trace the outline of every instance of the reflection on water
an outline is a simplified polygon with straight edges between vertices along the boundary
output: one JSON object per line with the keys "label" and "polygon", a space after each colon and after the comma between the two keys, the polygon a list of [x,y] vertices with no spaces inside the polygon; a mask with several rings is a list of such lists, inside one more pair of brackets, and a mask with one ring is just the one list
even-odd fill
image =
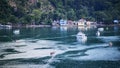
{"label": "reflection on water", "polygon": [[116,33],[119,29],[119,26],[114,26],[114,30]]}
{"label": "reflection on water", "polygon": [[114,26],[114,34],[116,35],[120,35],[118,34],[119,30],[119,26],[115,25],[117,26]]}
{"label": "reflection on water", "polygon": [[67,31],[67,26],[61,26],[60,29],[62,31]]}
{"label": "reflection on water", "polygon": [[60,30],[61,36],[65,37],[63,36],[67,36],[67,27],[65,26],[61,27],[60,26]]}
{"label": "reflection on water", "polygon": [[[10,68],[8,67],[15,68],[30,68],[28,67],[35,68],[39,67],[46,68],[77,68],[82,67],[80,68],[85,68],[84,65],[94,65],[94,67],[86,67],[89,68],[96,68],[101,67],[101,66],[98,65],[102,65],[102,67],[103,68],[111,68],[115,66],[114,65],[115,62],[116,66],[120,66],[118,62],[120,61],[119,55],[120,57],[120,46],[119,48],[120,40],[120,31],[118,26],[113,26],[115,27],[109,27],[103,31],[99,32],[103,35],[99,36],[96,36],[96,32],[99,30],[96,28],[91,28],[83,30],[85,27],[79,28],[64,27],[44,28],[22,28],[20,29],[20,33],[16,35],[12,32],[16,29],[6,30],[8,29],[4,30],[5,29],[0,30],[0,67],[5,68]],[[109,43],[112,42],[112,46],[109,46]],[[54,55],[51,55],[52,52],[54,52]],[[109,64],[113,64],[111,67],[109,65]],[[105,28],[107,27],[102,27]],[[83,64],[78,64],[81,63]],[[106,64],[108,65],[103,65]]]}

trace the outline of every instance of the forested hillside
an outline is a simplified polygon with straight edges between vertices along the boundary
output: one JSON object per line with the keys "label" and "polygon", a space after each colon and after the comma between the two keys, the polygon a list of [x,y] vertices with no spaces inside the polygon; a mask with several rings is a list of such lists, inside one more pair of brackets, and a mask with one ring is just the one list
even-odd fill
{"label": "forested hillside", "polygon": [[81,18],[85,18],[83,19],[90,20],[100,22],[109,23],[113,23],[111,22],[115,19],[120,20],[120,0],[1,0],[0,3],[0,23],[5,24],[7,24],[9,22],[13,24],[52,24],[50,23],[54,20],[64,19],[73,20],[79,20]]}

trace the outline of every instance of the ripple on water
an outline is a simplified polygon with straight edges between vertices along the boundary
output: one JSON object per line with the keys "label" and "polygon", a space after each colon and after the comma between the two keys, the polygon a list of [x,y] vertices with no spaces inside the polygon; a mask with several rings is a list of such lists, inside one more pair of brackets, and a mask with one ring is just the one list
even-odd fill
{"label": "ripple on water", "polygon": [[[73,46],[74,45],[58,44],[59,43],[55,41],[43,40],[37,40],[37,42],[35,43],[31,42],[21,41],[17,43],[23,43],[25,42],[25,45],[18,45],[18,47],[16,47],[17,44],[11,48],[14,48],[16,51],[21,52],[23,53],[14,53],[5,55],[5,56],[2,60],[14,59],[18,59],[23,58],[23,59],[34,58],[40,58],[50,56],[50,52],[55,52],[58,57],[56,57],[54,58],[59,58],[59,57],[61,58],[74,59],[75,61],[75,59],[79,60],[77,59],[82,60],[119,60],[120,58],[117,57],[120,56],[118,53],[117,55],[118,51],[115,49],[111,49],[113,50],[108,49],[109,47],[105,44],[97,44],[92,46],[88,46],[79,44],[77,44]],[[6,51],[13,52],[15,51],[12,49],[6,49]],[[111,53],[115,53],[116,54],[115,56],[112,54]],[[108,58],[107,59],[103,57],[105,57],[108,56]],[[117,59],[115,58],[116,56],[117,58]],[[103,52],[105,53],[100,53]],[[110,53],[108,52],[112,52]],[[2,54],[1,56],[3,56]],[[106,54],[108,55],[105,55]],[[110,56],[112,57],[109,57]]]}
{"label": "ripple on water", "polygon": [[9,49],[2,49],[2,51],[0,53],[0,57],[1,59],[5,57],[7,55],[13,54],[17,54],[22,53],[12,48],[7,48]]}
{"label": "ripple on water", "polygon": [[120,40],[119,36],[100,36],[102,37],[97,37],[100,39],[105,42],[117,41]]}
{"label": "ripple on water", "polygon": [[57,56],[58,58],[62,58],[63,57],[65,59],[82,60],[108,60],[113,61],[114,60],[115,61],[120,60],[119,55],[120,57],[120,53],[118,52],[120,52],[117,47],[110,47],[106,44],[98,44],[100,45],[92,46],[79,46],[82,47],[75,50],[74,49],[72,50],[68,50],[65,52]]}
{"label": "ripple on water", "polygon": [[41,48],[36,48],[33,50],[37,50],[46,49],[53,49],[53,47],[43,47]]}
{"label": "ripple on water", "polygon": [[119,54],[120,51],[117,50],[117,48],[113,48],[109,47],[107,48],[97,48],[88,50],[85,52],[83,53],[87,54],[87,55],[76,57],[73,59],[80,60],[103,60],[116,61],[120,60],[119,55],[120,57],[120,52]]}

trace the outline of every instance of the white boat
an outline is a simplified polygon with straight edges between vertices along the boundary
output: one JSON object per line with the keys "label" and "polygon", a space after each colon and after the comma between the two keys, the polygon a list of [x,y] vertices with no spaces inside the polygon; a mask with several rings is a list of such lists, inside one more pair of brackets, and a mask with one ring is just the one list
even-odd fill
{"label": "white boat", "polygon": [[11,29],[13,27],[10,25],[1,25],[0,23],[0,28],[3,29]]}
{"label": "white boat", "polygon": [[18,34],[20,34],[20,30],[14,30],[13,33],[17,35]]}
{"label": "white boat", "polygon": [[87,41],[87,37],[84,33],[80,32],[75,36],[77,37],[77,41],[80,42],[84,43],[85,42]]}
{"label": "white boat", "polygon": [[100,32],[98,30],[96,33],[97,36],[100,36]]}
{"label": "white boat", "polygon": [[98,31],[104,31],[104,28],[98,28]]}

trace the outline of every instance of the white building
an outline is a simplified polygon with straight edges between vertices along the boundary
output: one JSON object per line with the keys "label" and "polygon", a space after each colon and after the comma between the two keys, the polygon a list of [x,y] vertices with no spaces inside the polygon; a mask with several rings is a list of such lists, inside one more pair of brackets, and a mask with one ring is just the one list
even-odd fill
{"label": "white building", "polygon": [[86,20],[84,19],[80,19],[78,22],[78,26],[84,26],[86,22]]}
{"label": "white building", "polygon": [[65,20],[61,19],[60,22],[61,27],[62,26],[66,26],[67,24],[67,20]]}

